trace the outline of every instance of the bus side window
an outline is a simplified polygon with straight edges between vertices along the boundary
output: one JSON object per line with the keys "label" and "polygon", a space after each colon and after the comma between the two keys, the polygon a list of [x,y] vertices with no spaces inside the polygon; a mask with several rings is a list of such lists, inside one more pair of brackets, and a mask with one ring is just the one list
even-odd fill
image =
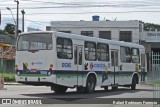
{"label": "bus side window", "polygon": [[61,52],[57,52],[57,57],[60,58],[62,57],[62,53]]}
{"label": "bus side window", "polygon": [[135,63],[139,63],[140,61],[139,55],[140,57],[139,53],[139,49],[135,48],[133,48],[131,49],[132,57],[132,62]]}
{"label": "bus side window", "polygon": [[74,49],[74,64],[77,64],[77,46],[75,46]]}
{"label": "bus side window", "polygon": [[131,52],[129,47],[125,47],[121,46],[120,49],[120,56],[121,62],[128,63],[132,62],[131,61],[131,56],[130,52]]}
{"label": "bus side window", "polygon": [[71,39],[58,37],[57,40],[57,57],[61,59],[72,59],[73,55],[72,48],[72,40]]}
{"label": "bus side window", "polygon": [[99,61],[109,61],[109,48],[108,44],[101,43],[97,43],[97,57]]}
{"label": "bus side window", "polygon": [[79,65],[82,65],[82,47],[80,47],[79,50]]}
{"label": "bus side window", "polygon": [[118,51],[111,51],[111,66],[118,66]]}
{"label": "bus side window", "polygon": [[49,50],[52,49],[52,44],[48,44],[48,48]]}
{"label": "bus side window", "polygon": [[92,42],[85,41],[85,59],[88,60],[95,61],[96,59],[96,43]]}

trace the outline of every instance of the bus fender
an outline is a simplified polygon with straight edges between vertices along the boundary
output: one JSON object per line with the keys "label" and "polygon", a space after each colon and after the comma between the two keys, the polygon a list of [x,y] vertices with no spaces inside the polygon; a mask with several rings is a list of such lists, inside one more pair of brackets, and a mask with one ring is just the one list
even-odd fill
{"label": "bus fender", "polygon": [[135,71],[132,75],[131,82],[132,85],[132,81],[133,77],[137,75],[138,79],[137,84],[139,83],[139,74],[136,72]]}
{"label": "bus fender", "polygon": [[84,86],[86,86],[86,84],[88,76],[93,75],[94,75],[96,80],[96,85],[97,83],[97,74],[94,72],[89,72],[86,76],[86,78],[84,84],[85,82]]}

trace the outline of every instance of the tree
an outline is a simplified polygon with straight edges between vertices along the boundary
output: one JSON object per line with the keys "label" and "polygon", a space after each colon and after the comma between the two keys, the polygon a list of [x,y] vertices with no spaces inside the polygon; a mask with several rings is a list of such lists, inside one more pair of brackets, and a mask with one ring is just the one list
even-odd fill
{"label": "tree", "polygon": [[16,25],[12,24],[9,23],[5,26],[4,31],[10,34],[15,34],[15,26]]}
{"label": "tree", "polygon": [[7,33],[3,30],[0,30],[0,34],[5,34]]}
{"label": "tree", "polygon": [[160,31],[160,25],[151,23],[144,23],[144,31]]}

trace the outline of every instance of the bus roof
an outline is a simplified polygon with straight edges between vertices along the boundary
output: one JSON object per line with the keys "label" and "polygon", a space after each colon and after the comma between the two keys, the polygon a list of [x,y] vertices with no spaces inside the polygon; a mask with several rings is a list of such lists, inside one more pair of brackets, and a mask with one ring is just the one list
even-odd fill
{"label": "bus roof", "polygon": [[114,45],[126,46],[129,47],[127,46],[131,47],[140,48],[144,49],[144,46],[142,45],[137,44],[133,43],[126,42],[122,41],[111,40],[105,39],[94,37],[84,36],[76,34],[66,33],[54,31],[31,31],[33,32],[28,32],[22,33],[19,35],[34,33],[55,33],[57,37],[62,37],[71,38],[79,40],[90,41],[98,42],[111,44]]}

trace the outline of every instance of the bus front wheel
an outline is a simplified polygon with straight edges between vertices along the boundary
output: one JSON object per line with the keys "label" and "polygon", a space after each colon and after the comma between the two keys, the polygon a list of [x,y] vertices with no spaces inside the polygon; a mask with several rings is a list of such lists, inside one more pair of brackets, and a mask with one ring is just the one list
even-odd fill
{"label": "bus front wheel", "polygon": [[86,91],[87,93],[91,93],[94,92],[96,83],[96,81],[93,75],[92,77],[91,75],[87,78],[86,87]]}
{"label": "bus front wheel", "polygon": [[131,88],[131,90],[135,90],[136,88],[137,78],[135,77],[133,77]]}
{"label": "bus front wheel", "polygon": [[52,90],[56,93],[65,93],[67,91],[68,87],[59,85],[53,85],[51,86],[51,90]]}

